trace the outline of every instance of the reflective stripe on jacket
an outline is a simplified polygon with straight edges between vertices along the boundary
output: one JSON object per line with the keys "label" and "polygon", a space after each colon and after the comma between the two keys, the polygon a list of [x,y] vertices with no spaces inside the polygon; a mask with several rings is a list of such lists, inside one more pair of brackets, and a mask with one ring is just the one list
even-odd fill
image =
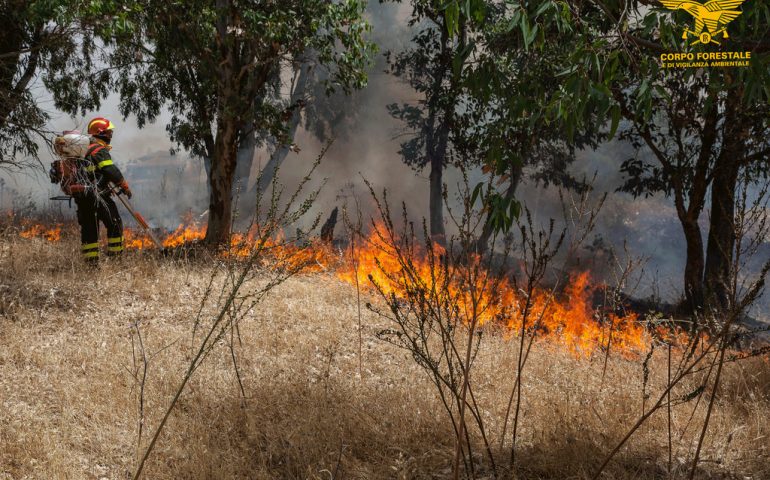
{"label": "reflective stripe on jacket", "polygon": [[85,158],[87,162],[86,170],[92,180],[96,181],[100,189],[104,189],[108,187],[108,183],[120,184],[123,180],[123,176],[120,170],[114,163],[111,157],[109,145],[95,142],[90,145]]}

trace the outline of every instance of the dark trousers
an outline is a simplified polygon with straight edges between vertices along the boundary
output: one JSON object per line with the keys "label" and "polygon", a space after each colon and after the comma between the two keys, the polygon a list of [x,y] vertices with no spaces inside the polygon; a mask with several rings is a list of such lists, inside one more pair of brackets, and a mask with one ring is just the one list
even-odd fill
{"label": "dark trousers", "polygon": [[77,208],[77,217],[81,232],[81,249],[84,259],[91,261],[98,261],[99,253],[99,222],[103,223],[107,230],[107,256],[122,254],[123,248],[123,224],[116,205],[112,198],[107,195],[100,195],[91,192],[74,198]]}

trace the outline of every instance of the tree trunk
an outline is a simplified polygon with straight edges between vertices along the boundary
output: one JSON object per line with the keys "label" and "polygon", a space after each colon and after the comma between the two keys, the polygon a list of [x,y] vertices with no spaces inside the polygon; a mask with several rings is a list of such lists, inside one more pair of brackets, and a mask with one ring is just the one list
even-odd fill
{"label": "tree trunk", "polygon": [[445,245],[446,241],[443,217],[443,184],[444,150],[439,146],[440,142],[439,138],[442,127],[436,125],[439,121],[435,111],[431,110],[424,128],[425,134],[425,146],[427,162],[430,167],[429,180],[429,229],[431,239],[441,245]]}
{"label": "tree trunk", "polygon": [[443,176],[444,160],[442,155],[433,155],[430,162],[431,169],[429,177],[430,181],[429,205],[430,225],[430,234],[432,239],[441,245],[446,245],[445,231],[443,217]]}
{"label": "tree trunk", "polygon": [[[517,187],[521,180],[523,171],[523,165],[512,165],[511,172],[510,182],[505,194],[506,203],[513,201]],[[485,253],[489,245],[490,240],[494,231],[492,224],[491,224],[488,218],[476,243],[476,253],[482,255]]]}
{"label": "tree trunk", "polygon": [[735,242],[734,219],[735,200],[734,196],[738,175],[738,168],[731,165],[724,168],[716,168],[712,187],[712,192],[710,220],[704,278],[707,306],[716,311],[724,311],[728,306],[732,260]]}
{"label": "tree trunk", "polygon": [[[443,215],[444,202],[443,197],[443,174],[447,152],[449,131],[446,114],[442,117],[438,115],[438,106],[433,102],[429,102],[430,107],[428,130],[426,137],[426,150],[431,170],[429,176],[430,184],[429,201],[430,234],[432,240],[443,246],[446,246],[446,236]],[[441,84],[446,69],[446,65],[439,65],[442,74],[437,76],[436,85],[437,91]]]}
{"label": "tree trunk", "polygon": [[[442,102],[443,86],[446,78],[451,72],[453,57],[450,50],[450,40],[445,23],[442,16],[442,21],[436,22],[441,34],[441,50],[432,69],[432,81],[430,90],[426,92],[426,101],[428,116],[424,126],[426,162],[430,167],[429,206],[429,226],[431,239],[441,245],[446,245],[446,237],[443,216],[443,173],[447,153],[449,132],[448,117],[450,111]],[[445,98],[443,103],[454,105],[454,102],[448,102]]]}
{"label": "tree trunk", "polygon": [[[297,106],[293,112],[288,127],[287,138],[293,141],[301,121],[303,108],[301,104],[304,100],[310,80],[312,66],[312,62],[303,55],[300,57],[302,62],[299,67],[299,71],[296,82],[292,91],[290,103]],[[264,193],[272,183],[276,173],[287,156],[290,151],[289,145],[282,144],[278,145],[267,164],[262,168],[260,177],[249,193],[249,198],[256,198],[257,194]]]}
{"label": "tree trunk", "polygon": [[326,242],[324,243],[332,244],[334,239],[334,230],[337,222],[338,212],[338,207],[335,206],[327,220],[324,223],[321,229],[320,235],[321,241]]}
{"label": "tree trunk", "polygon": [[242,199],[248,188],[248,182],[256,149],[256,132],[253,124],[249,124],[244,130],[242,134],[242,140],[237,151],[237,155],[233,194],[235,196],[237,192]]}
{"label": "tree trunk", "polygon": [[211,154],[202,158],[203,165],[206,177],[206,182],[207,194],[210,198],[211,194],[211,184],[212,162],[212,158],[214,150],[213,151],[213,147],[211,151],[210,149]]}
{"label": "tree trunk", "polygon": [[237,123],[232,119],[224,118],[219,121],[215,147],[215,156],[212,162],[210,180],[210,199],[207,231],[204,241],[207,245],[216,246],[229,242],[232,219],[232,188],[237,159]]}
{"label": "tree trunk", "polygon": [[242,139],[247,122],[253,120],[254,106],[257,97],[264,87],[275,64],[279,46],[275,42],[263,62],[255,64],[253,45],[242,45],[239,29],[239,10],[232,0],[215,0],[216,19],[215,23],[216,37],[217,102],[216,121],[216,134],[214,140],[210,179],[210,200],[207,232],[204,241],[208,246],[218,246],[229,242],[233,219],[232,190],[237,161],[238,142]]}
{"label": "tree trunk", "polygon": [[687,219],[682,221],[683,230],[686,242],[686,262],[684,276],[684,280],[686,307],[688,313],[696,313],[701,311],[704,303],[703,284],[704,259],[702,235],[698,223],[697,218],[693,219]]}
{"label": "tree trunk", "polygon": [[234,176],[237,165],[238,142],[244,131],[246,114],[253,109],[253,104],[256,93],[251,93],[250,97],[245,95],[247,91],[256,92],[266,76],[266,69],[261,77],[247,81],[243,80],[242,75],[244,64],[241,55],[243,49],[234,27],[237,23],[237,13],[232,0],[216,0],[216,28],[217,44],[220,61],[218,65],[216,129],[214,140],[210,177],[210,195],[208,223],[204,244],[214,247],[229,243],[232,225],[233,213],[232,197]]}
{"label": "tree trunk", "polygon": [[446,242],[445,228],[443,218],[443,173],[448,142],[448,129],[445,123],[440,119],[435,111],[431,111],[426,128],[426,150],[428,162],[430,166],[429,183],[429,226],[431,239],[444,247]]}
{"label": "tree trunk", "polygon": [[732,264],[736,238],[734,218],[735,212],[735,193],[740,165],[740,140],[735,129],[727,127],[725,137],[725,144],[713,172],[710,219],[704,277],[706,306],[714,312],[723,312],[729,307]]}

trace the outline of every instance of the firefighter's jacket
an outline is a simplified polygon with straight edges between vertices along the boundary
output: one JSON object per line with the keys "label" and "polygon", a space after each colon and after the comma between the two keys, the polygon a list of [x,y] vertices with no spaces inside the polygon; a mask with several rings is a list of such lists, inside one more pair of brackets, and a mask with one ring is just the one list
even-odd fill
{"label": "firefighter's jacket", "polygon": [[110,189],[109,183],[111,182],[118,186],[122,182],[124,178],[119,168],[113,162],[110,152],[111,147],[104,142],[98,139],[92,138],[92,142],[85,156],[86,164],[85,168],[88,175],[89,180],[92,185],[96,185],[100,193]]}

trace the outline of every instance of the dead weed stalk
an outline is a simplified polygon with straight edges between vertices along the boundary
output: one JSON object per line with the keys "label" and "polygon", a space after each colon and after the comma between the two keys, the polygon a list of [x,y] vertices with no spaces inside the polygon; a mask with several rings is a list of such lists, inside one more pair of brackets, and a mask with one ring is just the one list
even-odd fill
{"label": "dead weed stalk", "polygon": [[[429,376],[452,426],[455,438],[455,450],[452,467],[453,478],[458,478],[462,470],[467,476],[474,477],[481,471],[488,471],[496,478],[498,473],[482,409],[474,393],[472,370],[485,329],[488,310],[495,308],[498,312],[501,304],[497,288],[504,278],[498,273],[504,269],[509,249],[507,244],[498,260],[501,265],[495,266],[492,255],[482,258],[473,253],[477,239],[474,234],[480,218],[474,211],[469,195],[461,195],[461,210],[449,212],[458,234],[452,237],[445,248],[431,241],[424,221],[420,240],[413,223],[408,220],[406,206],[402,205],[402,222],[398,226],[394,223],[385,191],[381,199],[366,182],[379,211],[379,222],[372,222],[382,254],[395,260],[396,268],[377,261],[378,273],[386,278],[387,282],[378,281],[370,274],[369,279],[387,307],[383,310],[369,303],[367,308],[389,321],[395,327],[382,330],[376,335],[381,339],[409,352],[414,360]],[[468,415],[481,439],[488,464],[486,468],[477,464],[468,424]]]}
{"label": "dead weed stalk", "polygon": [[[235,259],[230,255],[212,270],[208,288],[202,299],[198,313],[193,325],[192,342],[195,346],[192,357],[178,386],[138,463],[132,479],[137,480],[141,477],[146,462],[153,450],[167,422],[192,376],[221,341],[231,334],[230,351],[243,397],[245,393],[237,366],[233,342],[233,332],[241,320],[251,314],[256,307],[273,289],[301,271],[307,264],[300,259],[301,249],[284,249],[289,253],[270,263],[267,257],[272,249],[285,247],[291,244],[304,241],[320,222],[317,216],[308,230],[297,229],[297,236],[292,239],[280,240],[284,228],[296,224],[308,211],[317,197],[318,190],[311,192],[300,205],[295,206],[327,148],[328,144],[322,151],[309,171],[285,204],[281,204],[283,189],[274,179],[266,211],[261,211],[262,193],[257,198],[253,223],[255,232],[248,256],[244,259]],[[214,299],[213,288],[220,273],[223,278],[219,293]],[[206,311],[213,305],[216,309],[209,323],[205,325]],[[196,342],[196,334],[200,329],[203,337]]]}

